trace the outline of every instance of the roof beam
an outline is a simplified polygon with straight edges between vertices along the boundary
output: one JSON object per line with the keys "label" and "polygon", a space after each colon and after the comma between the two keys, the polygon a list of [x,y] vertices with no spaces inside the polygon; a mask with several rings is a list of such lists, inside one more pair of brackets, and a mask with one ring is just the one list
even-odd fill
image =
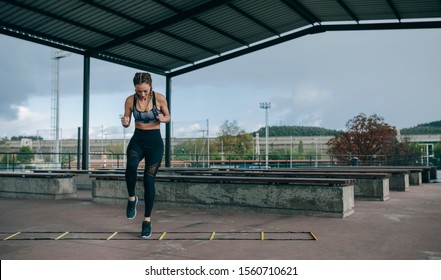
{"label": "roof beam", "polygon": [[362,24],[348,24],[326,25],[316,25],[285,36],[284,36],[256,45],[231,53],[200,63],[168,73],[167,76],[174,77],[221,62],[241,56],[250,53],[288,41],[304,36],[329,31],[345,31],[368,30],[385,30],[408,29],[422,29],[441,28],[441,21],[431,21],[429,22],[417,22],[395,23],[384,23]]}
{"label": "roof beam", "polygon": [[[193,16],[193,17],[189,18],[199,24],[204,26],[226,37],[243,45],[248,46],[248,43],[224,31],[205,22]],[[152,0],[159,4],[179,14],[183,13],[181,10],[177,9],[173,6],[161,0]]]}
{"label": "roof beam", "polygon": [[143,70],[157,74],[162,75],[164,75],[165,71],[168,71],[165,68],[147,63],[145,61],[141,61],[132,59],[127,59],[126,57],[122,57],[118,55],[112,54],[107,54],[103,53],[105,54],[93,54],[91,57],[102,60],[107,61],[112,63],[116,63],[120,65],[123,65],[137,69]]}
{"label": "roof beam", "polygon": [[77,54],[84,55],[84,51],[87,46],[82,46],[77,43],[64,41],[64,43],[60,43],[62,40],[59,38],[45,34],[40,33],[20,27],[16,26],[0,21],[1,26],[0,31],[3,34],[13,37],[40,44],[47,46],[56,48],[60,49]]}
{"label": "roof beam", "polygon": [[402,18],[401,16],[397,9],[391,0],[386,0],[386,1],[393,12],[395,16],[398,20],[400,23]]}
{"label": "roof beam", "polygon": [[312,25],[314,25],[314,23],[319,23],[322,21],[318,18],[311,12],[302,5],[295,0],[282,0],[283,3],[289,7],[304,19]]}
{"label": "roof beam", "polygon": [[322,25],[318,26],[312,26],[308,28],[285,36],[279,37],[273,40],[269,41],[256,45],[231,53],[200,63],[181,69],[172,72],[167,75],[173,77],[180,75],[199,69],[228,60],[256,51],[281,43],[289,41],[303,36],[317,33],[326,31],[318,28]]}
{"label": "roof beam", "polygon": [[219,52],[216,51],[212,49],[199,44],[189,40],[181,37],[172,33],[167,31],[162,30],[158,32],[170,37],[188,44],[205,51],[215,55],[219,55]]}
{"label": "roof beam", "polygon": [[237,42],[242,45],[246,46],[250,45],[247,42],[234,36],[216,27],[201,20],[196,18],[192,18],[193,21],[197,22],[197,23],[206,27],[232,40]]}
{"label": "roof beam", "polygon": [[348,15],[352,17],[354,21],[356,21],[358,23],[360,21],[358,17],[355,14],[346,4],[343,0],[336,0],[336,1],[348,14]]}
{"label": "roof beam", "polygon": [[250,15],[244,11],[234,5],[230,3],[227,6],[240,14],[250,20],[259,25],[268,31],[278,36],[281,34],[275,30],[261,21]]}
{"label": "roof beam", "polygon": [[30,7],[29,5],[21,3],[16,1],[8,0],[3,0],[9,4],[20,7],[20,8],[32,11],[53,19],[64,22],[82,29],[91,31],[111,38],[116,37],[111,34],[103,31],[75,21],[59,16],[54,14],[34,7]]}
{"label": "roof beam", "polygon": [[154,24],[144,27],[131,33],[109,42],[92,49],[91,51],[96,52],[100,52],[128,42],[151,33],[155,32],[184,20],[191,18],[199,14],[215,8],[219,6],[224,5],[232,0],[212,0],[212,1],[205,3],[171,17],[163,20]]}
{"label": "roof beam", "polygon": [[[107,37],[116,39],[118,37],[110,33],[89,26],[57,15],[48,12],[34,7],[30,7],[27,5],[17,2],[9,0],[5,0],[10,4],[18,6],[21,8],[30,10],[53,19],[67,23],[85,30],[88,30],[95,33],[100,34]],[[147,47],[136,43],[132,42],[130,43],[138,47],[161,54],[162,55],[168,56],[186,63],[192,63],[189,60],[154,48]],[[82,54],[87,53],[93,57],[92,52],[88,51],[89,47],[81,46],[86,51]],[[79,43],[72,43],[73,46],[77,46]],[[40,35],[43,37],[48,37],[48,35]],[[30,32],[29,30],[29,35],[36,32]],[[110,9],[108,12],[112,12]]]}
{"label": "roof beam", "polygon": [[[91,0],[80,0],[90,5],[110,13],[118,16],[127,20],[135,23],[141,26],[147,27],[150,25],[144,24],[146,23],[137,19],[120,12],[103,5],[98,3]],[[193,46],[200,49],[204,50],[210,53],[218,55],[219,53],[213,50],[191,41],[180,37],[169,32],[168,32],[161,30],[159,32],[165,35]]]}

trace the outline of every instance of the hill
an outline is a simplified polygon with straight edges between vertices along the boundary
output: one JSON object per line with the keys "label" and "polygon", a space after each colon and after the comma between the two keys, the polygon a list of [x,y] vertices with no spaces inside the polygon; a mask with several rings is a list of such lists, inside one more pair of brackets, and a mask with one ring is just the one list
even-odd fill
{"label": "hill", "polygon": [[428,123],[420,124],[414,127],[401,129],[400,132],[402,135],[419,134],[441,134],[441,120],[437,121],[435,121]]}
{"label": "hill", "polygon": [[[269,137],[294,136],[333,136],[337,134],[341,133],[341,131],[334,130],[317,127],[307,126],[269,126]],[[258,132],[260,136],[265,136],[265,126],[257,131],[251,133],[254,137]]]}
{"label": "hill", "polygon": [[[296,136],[333,136],[342,132],[342,131],[318,127],[308,126],[269,126],[269,137]],[[400,129],[400,134],[404,135],[419,134],[441,134],[441,120],[428,123],[420,124],[414,127]],[[254,137],[258,132],[261,137],[265,135],[265,126],[256,131],[251,133]]]}

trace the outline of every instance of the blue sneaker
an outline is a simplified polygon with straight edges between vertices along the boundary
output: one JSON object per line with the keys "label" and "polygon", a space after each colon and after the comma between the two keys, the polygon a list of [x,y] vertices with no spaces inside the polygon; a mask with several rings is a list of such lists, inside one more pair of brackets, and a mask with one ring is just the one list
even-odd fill
{"label": "blue sneaker", "polygon": [[137,213],[136,208],[136,206],[138,202],[138,198],[139,197],[135,196],[135,200],[133,201],[128,200],[127,208],[126,211],[126,215],[128,219],[133,219],[135,218]]}

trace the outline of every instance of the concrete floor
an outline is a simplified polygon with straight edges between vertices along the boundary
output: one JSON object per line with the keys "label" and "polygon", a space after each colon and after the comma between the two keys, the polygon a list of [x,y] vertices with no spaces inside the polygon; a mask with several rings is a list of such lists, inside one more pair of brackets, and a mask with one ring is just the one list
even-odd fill
{"label": "concrete floor", "polygon": [[[0,199],[0,256],[2,260],[224,260],[407,260],[441,260],[441,182],[412,186],[408,192],[391,192],[389,201],[355,201],[355,214],[345,219],[313,216],[270,214],[222,209],[166,208],[156,205],[153,217],[153,237],[147,241],[138,237],[142,219],[142,205],[138,205],[138,216],[133,220],[125,219],[125,207],[93,203],[89,191],[81,191],[78,198],[68,200]],[[4,241],[17,231],[22,233]],[[165,231],[164,239],[158,240]],[[213,241],[209,239],[215,231]],[[115,232],[119,233],[107,240]]]}

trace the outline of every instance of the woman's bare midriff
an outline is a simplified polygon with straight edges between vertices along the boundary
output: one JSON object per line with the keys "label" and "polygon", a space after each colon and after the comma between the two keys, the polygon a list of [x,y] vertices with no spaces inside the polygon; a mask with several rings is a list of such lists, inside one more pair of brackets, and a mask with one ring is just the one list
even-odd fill
{"label": "woman's bare midriff", "polygon": [[135,127],[136,129],[145,130],[153,130],[160,129],[160,124],[158,121],[157,123],[143,124],[139,123],[135,123]]}

